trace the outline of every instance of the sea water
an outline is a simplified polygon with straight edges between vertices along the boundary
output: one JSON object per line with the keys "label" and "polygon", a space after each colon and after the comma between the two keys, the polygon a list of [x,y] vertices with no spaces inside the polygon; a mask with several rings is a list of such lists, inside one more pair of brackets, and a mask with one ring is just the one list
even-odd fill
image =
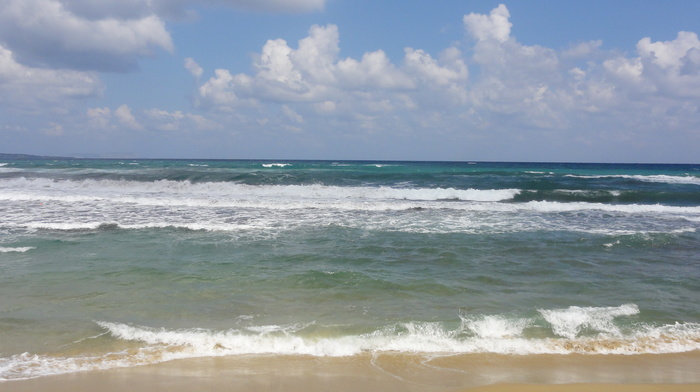
{"label": "sea water", "polygon": [[35,160],[5,160],[0,163],[0,380],[24,379],[56,374],[152,364],[182,358],[254,355],[349,357],[380,353],[403,353],[434,357],[490,353],[514,355],[637,355],[700,351],[700,165],[669,165],[437,162],[158,160]]}

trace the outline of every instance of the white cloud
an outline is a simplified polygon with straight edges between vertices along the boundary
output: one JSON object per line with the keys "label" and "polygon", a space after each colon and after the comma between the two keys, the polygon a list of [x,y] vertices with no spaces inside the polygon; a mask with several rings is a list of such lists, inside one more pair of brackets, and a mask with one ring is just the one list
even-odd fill
{"label": "white cloud", "polygon": [[[455,47],[446,48],[437,59],[421,49],[406,48],[403,62],[399,65],[393,64],[383,50],[365,53],[361,59],[339,58],[339,35],[336,25],[312,26],[307,37],[299,41],[298,49],[291,48],[283,39],[268,40],[255,60],[256,73],[252,75],[241,74],[233,75],[227,70],[216,70],[216,76],[200,86],[198,98],[203,107],[211,106],[224,110],[234,111],[237,106],[250,106],[250,101],[260,105],[281,103],[285,112],[297,105],[295,109],[310,110],[323,114],[330,113],[348,118],[364,119],[360,123],[377,128],[377,114],[391,115],[406,110],[412,111],[420,118],[420,110],[441,110],[450,109],[450,113],[439,115],[433,112],[433,118],[453,119],[475,109],[496,113],[520,113],[520,117],[535,124],[551,127],[562,124],[562,116],[554,114],[553,103],[560,104],[561,93],[549,87],[553,83],[561,83],[560,65],[555,51],[537,46],[523,46],[509,38],[510,24],[505,6],[500,6],[488,16],[470,14],[466,21],[481,26],[475,30],[485,38],[476,45],[472,60],[481,66],[480,79],[470,82],[466,57]],[[313,104],[309,109],[298,105]],[[390,123],[396,122],[388,117]]]}
{"label": "white cloud", "polygon": [[473,38],[479,41],[490,40],[495,40],[499,42],[504,42],[508,40],[510,36],[510,30],[513,24],[509,22],[510,13],[505,5],[501,4],[491,11],[489,15],[471,13],[463,17],[463,22],[467,30]]}
{"label": "white cloud", "polygon": [[468,94],[469,109],[473,115],[479,118],[480,127],[503,128],[512,126],[517,123],[527,129],[559,129],[568,127],[570,123],[564,112],[572,107],[569,86],[565,81],[568,75],[555,50],[535,45],[531,46],[520,44],[510,34],[509,10],[501,4],[487,15],[473,14],[466,15],[463,19],[466,32],[476,40],[472,52],[471,62],[478,67],[479,77],[470,83]]}
{"label": "white cloud", "polygon": [[[197,96],[202,108],[215,108],[251,118],[264,119],[266,126],[286,129],[284,125],[307,131],[315,129],[343,129],[347,132],[373,134],[382,131],[399,135],[435,132],[457,140],[469,134],[473,139],[499,141],[505,136],[522,140],[535,137],[561,144],[615,140],[620,143],[664,129],[682,129],[692,123],[697,106],[686,99],[700,95],[700,45],[695,33],[680,33],[675,40],[657,43],[645,38],[638,45],[638,56],[624,56],[618,52],[604,51],[602,41],[583,42],[560,51],[541,46],[520,44],[511,34],[510,14],[505,5],[500,5],[487,15],[469,14],[463,18],[465,33],[474,39],[465,51],[450,46],[436,57],[422,49],[406,48],[402,63],[393,63],[383,50],[367,52],[360,59],[339,57],[339,32],[335,25],[313,26],[295,48],[282,39],[269,39],[254,60],[254,72],[234,74],[227,70],[216,70],[216,76],[200,85]],[[514,129],[521,130],[519,134],[507,133]],[[623,134],[618,129],[635,129]]]}
{"label": "white cloud", "polygon": [[200,115],[178,111],[171,112],[155,108],[144,111],[144,122],[148,121],[149,127],[164,131],[175,131],[188,132],[194,130],[209,130],[218,129],[222,128],[219,124]]}
{"label": "white cloud", "polygon": [[0,41],[15,53],[21,63],[58,68],[69,68],[85,70],[116,71],[125,71],[136,68],[139,58],[153,55],[158,50],[174,51],[174,45],[165,25],[165,20],[188,14],[189,6],[216,5],[239,7],[268,12],[309,12],[322,10],[326,0],[148,0],[5,0],[0,8]]}
{"label": "white cloud", "polygon": [[84,98],[100,95],[104,86],[94,73],[60,69],[56,70],[29,67],[22,65],[15,61],[14,54],[0,44],[0,103],[14,109],[28,111],[44,110],[66,106],[66,99]]}
{"label": "white cloud", "polygon": [[445,51],[443,58],[447,66],[442,66],[427,53],[422,50],[415,50],[412,48],[405,48],[405,63],[407,70],[415,74],[425,83],[444,86],[454,82],[466,82],[468,75],[468,70],[459,50],[455,48],[451,48]]}
{"label": "white cloud", "polygon": [[394,65],[390,61],[383,50],[378,50],[373,52],[365,53],[360,61],[351,58],[347,58],[337,63],[337,73],[339,78],[346,88],[377,89],[385,90],[404,89],[411,89],[415,87],[414,81]]}
{"label": "white cloud", "polygon": [[143,127],[136,119],[132,114],[128,106],[125,104],[120,106],[114,111],[114,115],[120,123],[130,129],[139,130],[143,129]]}
{"label": "white cloud", "polygon": [[106,128],[110,122],[111,116],[111,110],[106,107],[102,108],[92,108],[87,110],[87,115],[89,122],[93,127],[98,128]]}
{"label": "white cloud", "polygon": [[324,28],[313,25],[310,31],[310,36],[300,41],[300,49],[292,50],[283,39],[268,40],[255,60],[254,65],[257,71],[254,76],[243,74],[232,75],[229,70],[217,69],[214,76],[199,87],[199,101],[205,107],[210,105],[223,110],[229,110],[236,105],[255,105],[259,99],[282,102],[313,102],[329,98],[329,88],[335,83],[335,64],[331,60],[337,52],[337,28],[331,25]]}
{"label": "white cloud", "polygon": [[302,87],[301,84],[302,77],[300,72],[295,69],[290,56],[293,51],[284,40],[280,39],[268,40],[264,46],[258,60],[255,65],[258,70],[258,76],[263,79],[280,83],[292,89],[298,89]]}
{"label": "white cloud", "polygon": [[224,110],[231,110],[237,106],[249,106],[264,102],[321,104],[314,107],[321,112],[337,111],[342,108],[348,112],[361,110],[373,112],[411,105],[411,99],[405,94],[418,94],[421,89],[440,89],[448,91],[452,98],[459,95],[464,100],[464,90],[458,85],[465,82],[468,76],[467,67],[456,48],[450,48],[443,53],[438,62],[422,50],[407,49],[405,61],[399,66],[392,63],[383,50],[365,53],[360,60],[349,58],[339,59],[339,37],[337,25],[311,26],[308,36],[300,40],[297,49],[291,48],[284,39],[268,40],[254,60],[255,75],[233,74],[227,70],[217,69],[214,76],[200,86],[198,92],[198,102],[204,107],[212,106]]}
{"label": "white cloud", "polygon": [[299,41],[298,49],[290,52],[288,55],[295,68],[307,77],[312,79],[317,83],[322,83],[326,84],[335,82],[335,77],[333,73],[334,64],[337,60],[339,51],[339,36],[337,26],[333,25],[329,25],[325,27],[314,25],[309,31],[309,36]]}
{"label": "white cloud", "polygon": [[[421,93],[416,95],[407,106],[413,106],[414,100],[423,101],[424,105],[457,105],[466,103],[468,94],[466,86],[469,74],[468,68],[459,49],[452,47],[442,52],[438,61],[429,54],[419,49],[405,48],[404,68],[406,73],[419,85]],[[425,92],[426,89],[431,93]]]}
{"label": "white cloud", "polygon": [[304,121],[303,117],[296,112],[287,105],[283,105],[282,108],[282,112],[287,118],[293,122],[298,123],[304,123]]}
{"label": "white cloud", "polygon": [[162,18],[153,13],[120,18],[116,15],[105,15],[97,19],[91,19],[72,12],[59,0],[6,0],[0,10],[0,39],[15,52],[21,62],[27,64],[38,64],[54,68],[67,67],[78,69],[109,70],[123,71],[135,67],[138,58],[154,54],[155,49],[173,50],[173,43]]}
{"label": "white cloud", "polygon": [[134,112],[125,103],[113,110],[107,107],[100,107],[88,109],[85,113],[89,124],[93,129],[101,131],[126,130],[149,130],[174,131],[187,132],[195,130],[217,130],[222,126],[213,120],[204,117],[200,115],[178,111],[169,111],[155,108]]}
{"label": "white cloud", "polygon": [[611,59],[604,61],[603,66],[609,74],[614,76],[618,81],[627,84],[631,87],[639,86],[643,84],[643,72],[644,68],[640,58],[632,59],[619,57],[617,58]]}
{"label": "white cloud", "polygon": [[189,57],[185,59],[185,63],[184,64],[186,69],[196,78],[200,78],[203,74],[203,70],[199,64],[194,61],[195,60],[190,57]]}
{"label": "white cloud", "polygon": [[252,78],[244,74],[232,75],[228,70],[222,69],[215,69],[215,76],[211,78],[198,88],[196,101],[199,106],[208,107],[214,107],[220,110],[227,111],[239,106],[250,105],[256,105],[256,99],[242,99],[237,96],[235,90],[244,93],[249,91],[253,82]]}
{"label": "white cloud", "polygon": [[646,58],[660,67],[666,69],[670,68],[679,69],[682,65],[683,60],[692,49],[696,50],[700,49],[700,42],[696,33],[683,31],[678,33],[677,37],[674,41],[656,42],[651,42],[651,38],[647,37],[640,40],[637,45],[638,52],[642,58]]}
{"label": "white cloud", "polygon": [[[205,71],[192,57],[184,59],[184,67],[196,78],[195,105],[203,114],[159,109],[136,109],[131,106],[97,107],[79,113],[90,130],[145,130],[131,136],[166,131],[183,134],[195,131],[222,130],[253,140],[257,137],[275,140],[276,132],[287,130],[285,142],[304,137],[320,141],[326,135],[328,144],[340,141],[399,140],[437,141],[456,150],[473,142],[489,145],[537,140],[547,144],[601,146],[603,142],[652,144],[652,135],[674,132],[691,133],[700,128],[700,40],[695,32],[681,32],[669,41],[654,41],[651,37],[640,39],[633,54],[606,50],[601,40],[578,43],[562,50],[520,43],[511,33],[510,11],[503,4],[486,14],[467,14],[462,19],[466,41],[434,54],[420,48],[405,47],[403,59],[390,59],[391,47],[370,51],[354,58],[341,56],[338,26],[311,26],[306,37],[295,43],[271,36],[254,57],[250,73],[218,68],[209,79],[200,80]],[[0,70],[0,105],[38,110],[60,106],[65,99],[98,96],[102,87],[96,73],[76,71],[66,67],[106,70],[126,70],[141,58],[173,47],[164,23],[195,2],[188,0],[108,0],[97,2],[86,0],[8,0],[8,6],[0,9],[0,43]],[[207,0],[203,4],[243,7],[264,11],[305,12],[323,9],[324,0],[297,1]],[[56,134],[73,132],[78,121],[56,128],[48,119],[34,129]],[[18,60],[17,44],[26,63]],[[98,61],[114,61],[110,68]]]}
{"label": "white cloud", "polygon": [[629,60],[638,64],[638,74],[645,84],[653,86],[647,90],[660,92],[667,96],[674,97],[679,99],[691,97],[700,99],[700,41],[696,33],[690,32],[679,32],[675,40],[660,42],[652,42],[650,38],[644,38],[638,42],[637,49],[640,56],[638,58]]}
{"label": "white cloud", "polygon": [[323,10],[326,0],[147,0],[4,0],[0,10],[0,42],[13,52],[20,63],[35,66],[121,72],[135,69],[140,58],[154,55],[159,50],[174,51],[174,44],[164,22],[169,19],[180,18],[193,12],[188,7],[205,5],[228,6],[267,12],[310,12]]}
{"label": "white cloud", "polygon": [[175,131],[180,129],[180,124],[183,119],[185,119],[185,115],[181,111],[169,112],[158,109],[150,109],[145,112],[147,116],[151,118],[157,124],[155,128],[166,131]]}

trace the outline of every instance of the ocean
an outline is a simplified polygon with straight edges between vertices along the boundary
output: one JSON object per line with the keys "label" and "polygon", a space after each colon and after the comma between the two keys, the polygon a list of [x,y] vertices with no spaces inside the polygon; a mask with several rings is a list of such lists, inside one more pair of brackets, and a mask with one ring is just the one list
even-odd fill
{"label": "ocean", "polygon": [[423,363],[488,354],[522,358],[556,355],[564,358],[626,357],[699,352],[700,348],[700,165],[542,163],[244,160],[164,160],[0,159],[0,380],[7,382],[60,374],[142,366],[189,358],[240,357],[366,358],[375,365],[382,356],[406,355]]}

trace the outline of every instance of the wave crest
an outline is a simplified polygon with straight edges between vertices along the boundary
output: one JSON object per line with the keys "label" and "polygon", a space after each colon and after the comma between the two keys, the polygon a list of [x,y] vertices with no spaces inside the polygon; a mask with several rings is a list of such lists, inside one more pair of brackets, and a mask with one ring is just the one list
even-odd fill
{"label": "wave crest", "polygon": [[205,198],[209,200],[243,200],[263,198],[286,199],[314,199],[327,200],[348,199],[371,200],[421,200],[502,201],[509,200],[520,193],[520,189],[467,189],[445,188],[409,188],[357,186],[351,187],[315,184],[303,185],[251,185],[228,182],[210,182],[194,183],[187,181],[160,180],[149,182],[122,180],[96,180],[92,179],[55,181],[47,179],[16,178],[4,181],[3,191],[0,198],[10,200],[14,198],[24,199],[35,197],[39,199],[69,197],[86,200],[92,199],[134,198],[158,198],[162,199]]}
{"label": "wave crest", "polygon": [[679,323],[655,326],[629,322],[628,318],[640,314],[636,304],[625,304],[617,307],[572,307],[561,309],[540,309],[535,316],[524,317],[501,315],[461,315],[459,323],[423,322],[416,321],[388,325],[371,332],[356,334],[341,333],[332,326],[325,327],[310,323],[283,325],[256,325],[221,331],[200,328],[188,329],[172,329],[137,326],[114,322],[95,321],[110,336],[118,341],[136,342],[143,346],[104,354],[73,357],[22,354],[0,359],[0,380],[31,378],[45,375],[143,365],[185,358],[243,355],[309,355],[323,357],[339,357],[359,355],[365,353],[401,353],[431,357],[446,355],[487,353],[517,355],[561,354],[622,355],[675,353],[700,350],[700,323]]}

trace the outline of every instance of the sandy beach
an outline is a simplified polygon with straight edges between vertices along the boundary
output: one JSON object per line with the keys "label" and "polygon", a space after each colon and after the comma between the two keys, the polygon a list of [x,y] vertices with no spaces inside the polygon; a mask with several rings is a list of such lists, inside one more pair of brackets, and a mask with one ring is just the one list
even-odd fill
{"label": "sandy beach", "polygon": [[261,356],[208,358],[181,360],[146,366],[76,373],[0,383],[0,390],[16,392],[33,391],[148,391],[165,390],[173,392],[198,390],[215,391],[329,391],[418,391],[429,392],[472,391],[496,392],[523,391],[581,392],[607,390],[624,391],[700,391],[700,376],[696,374],[700,357],[695,353],[668,355],[618,356],[514,356],[480,355],[445,357],[430,359],[418,356],[400,355],[363,356],[348,358],[320,358],[304,356],[274,357]]}

